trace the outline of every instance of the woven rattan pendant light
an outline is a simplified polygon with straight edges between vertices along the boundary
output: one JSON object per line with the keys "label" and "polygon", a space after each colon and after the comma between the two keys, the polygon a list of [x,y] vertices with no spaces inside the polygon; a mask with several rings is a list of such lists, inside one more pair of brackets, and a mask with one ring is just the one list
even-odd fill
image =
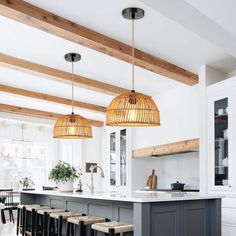
{"label": "woven rattan pendant light", "polygon": [[145,94],[135,92],[134,87],[134,20],[140,19],[144,17],[144,10],[139,8],[127,8],[122,11],[123,18],[127,19],[132,20],[132,88],[131,92],[120,95],[113,99],[108,108],[106,114],[106,125],[109,126],[160,126],[160,116],[159,111],[155,103],[150,96],[144,95]]}
{"label": "woven rattan pendant light", "polygon": [[76,62],[80,60],[81,59],[81,55],[76,53],[70,53],[65,55],[65,60],[71,62],[72,66],[72,113],[70,114],[59,117],[54,126],[53,136],[54,138],[67,139],[75,139],[92,138],[92,129],[87,119],[79,115],[74,114],[74,62]]}

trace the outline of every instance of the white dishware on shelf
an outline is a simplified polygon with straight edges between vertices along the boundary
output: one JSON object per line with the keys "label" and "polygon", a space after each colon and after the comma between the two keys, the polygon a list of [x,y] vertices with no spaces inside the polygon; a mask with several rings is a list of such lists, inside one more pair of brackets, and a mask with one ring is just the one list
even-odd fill
{"label": "white dishware on shelf", "polygon": [[228,114],[228,105],[225,109],[225,113]]}
{"label": "white dishware on shelf", "polygon": [[227,186],[228,184],[228,180],[227,179],[223,179],[222,182],[223,186]]}
{"label": "white dishware on shelf", "polygon": [[228,165],[228,157],[225,157],[222,161],[222,165],[225,167],[229,166]]}
{"label": "white dishware on shelf", "polygon": [[218,109],[217,113],[219,116],[224,114],[224,109]]}
{"label": "white dishware on shelf", "polygon": [[223,131],[223,135],[224,139],[228,139],[228,129],[226,129]]}

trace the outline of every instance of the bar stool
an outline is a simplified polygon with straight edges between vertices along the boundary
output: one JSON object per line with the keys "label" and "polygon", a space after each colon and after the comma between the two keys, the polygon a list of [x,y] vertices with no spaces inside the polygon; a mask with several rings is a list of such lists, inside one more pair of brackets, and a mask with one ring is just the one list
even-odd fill
{"label": "bar stool", "polygon": [[25,214],[26,206],[34,206],[36,207],[41,205],[35,204],[29,204],[27,205],[18,205],[17,208],[17,220],[16,235],[19,235],[20,232],[23,236],[25,233]]}
{"label": "bar stool", "polygon": [[[25,227],[24,225],[25,229],[25,234],[23,236],[27,235],[32,236],[34,236],[35,230],[35,225],[36,211],[42,209],[50,209],[50,207],[46,206],[42,206],[38,205],[40,206],[26,206],[25,209]],[[30,220],[30,226],[29,223],[29,218]]]}
{"label": "bar stool", "polygon": [[134,226],[131,224],[125,222],[121,222],[114,221],[110,222],[98,223],[92,224],[92,228],[94,231],[94,235],[97,236],[97,232],[102,232],[109,235],[110,236],[115,236],[116,234],[123,235],[124,233],[133,232]]}
{"label": "bar stool", "polygon": [[[91,229],[91,225],[95,223],[99,223],[107,221],[105,218],[98,217],[94,216],[80,216],[78,217],[71,217],[67,219],[66,226],[66,236],[72,236],[76,235],[76,226],[79,226],[79,232],[78,236],[83,236],[87,235],[88,236],[92,236],[93,234],[93,230]],[[88,229],[89,231],[88,235],[87,233],[86,235]]]}
{"label": "bar stool", "polygon": [[69,218],[70,217],[82,216],[82,214],[77,212],[57,212],[49,214],[48,224],[48,228],[47,233],[48,231],[48,236],[52,235],[51,234],[51,227],[53,230],[53,235],[55,235],[55,220],[56,222],[57,234],[58,236],[62,236],[62,230],[63,222]]}
{"label": "bar stool", "polygon": [[[65,212],[64,210],[60,209],[55,209],[51,208],[53,209],[40,209],[36,211],[35,228],[35,229],[36,234],[37,236],[41,229],[41,233],[43,236],[47,236],[47,232],[48,226],[47,228],[48,222],[48,218],[51,213],[54,213]],[[40,228],[39,220],[41,220],[41,226]]]}

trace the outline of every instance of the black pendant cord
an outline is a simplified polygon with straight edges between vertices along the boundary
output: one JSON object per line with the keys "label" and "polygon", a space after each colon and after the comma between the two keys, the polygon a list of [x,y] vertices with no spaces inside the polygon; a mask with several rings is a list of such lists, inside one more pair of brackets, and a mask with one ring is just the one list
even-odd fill
{"label": "black pendant cord", "polygon": [[136,91],[134,89],[134,79],[135,75],[134,72],[135,74],[134,67],[134,17],[132,20],[132,91]]}
{"label": "black pendant cord", "polygon": [[134,21],[143,18],[145,13],[143,9],[140,8],[131,7],[123,9],[122,14],[122,15],[125,19],[132,20],[132,53],[131,57],[132,69],[132,93],[136,92],[135,91],[134,86],[135,88],[135,81],[134,83],[135,75],[135,46],[134,48],[135,42],[135,30]]}
{"label": "black pendant cord", "polygon": [[71,101],[72,109],[72,114],[74,114],[74,61],[72,61],[72,103]]}

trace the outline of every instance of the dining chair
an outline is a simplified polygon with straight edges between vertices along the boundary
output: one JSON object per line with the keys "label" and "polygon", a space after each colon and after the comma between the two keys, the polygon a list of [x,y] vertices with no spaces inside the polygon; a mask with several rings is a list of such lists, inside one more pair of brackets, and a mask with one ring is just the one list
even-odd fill
{"label": "dining chair", "polygon": [[0,196],[1,204],[2,202],[5,206],[5,208],[3,209],[1,209],[2,221],[2,223],[5,223],[5,216],[4,212],[7,211],[9,212],[10,223],[12,221],[14,224],[14,217],[13,210],[17,210],[17,206],[18,205],[14,204],[13,195],[13,189],[0,189]]}

